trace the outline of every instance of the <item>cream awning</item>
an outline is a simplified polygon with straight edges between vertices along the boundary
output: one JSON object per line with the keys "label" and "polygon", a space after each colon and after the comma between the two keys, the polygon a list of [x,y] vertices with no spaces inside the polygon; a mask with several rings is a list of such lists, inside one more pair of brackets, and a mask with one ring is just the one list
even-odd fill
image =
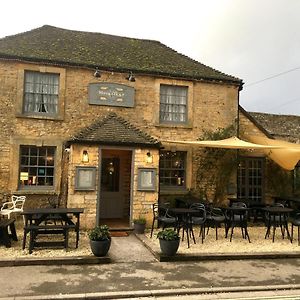
{"label": "cream awning", "polygon": [[300,145],[280,140],[270,139],[266,137],[260,136],[246,136],[251,142],[271,146],[278,146],[278,149],[264,149],[263,152],[271,159],[283,168],[287,170],[293,170],[300,159]]}
{"label": "cream awning", "polygon": [[229,138],[221,140],[217,140],[193,141],[171,140],[163,140],[162,143],[179,144],[190,145],[202,147],[222,148],[233,149],[253,149],[260,150],[271,159],[283,168],[287,170],[293,170],[296,165],[300,159],[300,145],[280,140],[276,140],[270,139],[266,137],[256,136],[245,136],[250,142],[244,141],[234,136]]}
{"label": "cream awning", "polygon": [[282,148],[279,146],[273,145],[262,145],[245,141],[240,139],[235,136],[226,139],[218,140],[210,141],[212,140],[198,141],[192,141],[170,140],[163,140],[162,142],[164,143],[181,144],[198,146],[203,147],[221,148],[234,149],[275,149]]}

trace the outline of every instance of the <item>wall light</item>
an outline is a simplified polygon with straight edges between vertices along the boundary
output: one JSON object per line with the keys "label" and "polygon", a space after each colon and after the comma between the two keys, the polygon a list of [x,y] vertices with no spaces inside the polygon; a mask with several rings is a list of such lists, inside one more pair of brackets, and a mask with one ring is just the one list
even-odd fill
{"label": "wall light", "polygon": [[83,150],[82,155],[82,162],[89,162],[89,158],[88,151],[87,150]]}
{"label": "wall light", "polygon": [[101,77],[101,74],[99,69],[97,67],[94,73],[94,77],[99,78]]}
{"label": "wall light", "polygon": [[126,78],[127,80],[131,82],[135,82],[135,77],[131,71]]}
{"label": "wall light", "polygon": [[147,152],[146,157],[146,163],[152,163],[153,161],[153,157],[150,152]]}

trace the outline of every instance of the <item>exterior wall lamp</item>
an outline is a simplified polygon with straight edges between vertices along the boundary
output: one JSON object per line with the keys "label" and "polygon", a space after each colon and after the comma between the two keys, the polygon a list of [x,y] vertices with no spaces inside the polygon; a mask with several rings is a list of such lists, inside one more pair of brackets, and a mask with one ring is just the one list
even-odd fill
{"label": "exterior wall lamp", "polygon": [[99,67],[97,67],[94,73],[94,77],[99,78],[101,77],[101,74],[99,69],[97,68]]}
{"label": "exterior wall lamp", "polygon": [[147,152],[146,157],[146,163],[152,163],[153,161],[153,154],[152,156],[150,152]]}
{"label": "exterior wall lamp", "polygon": [[133,73],[131,71],[126,78],[127,80],[131,82],[135,82],[135,77]]}
{"label": "exterior wall lamp", "polygon": [[87,150],[83,150],[82,155],[82,162],[87,163],[85,162],[89,162],[89,158],[88,151]]}

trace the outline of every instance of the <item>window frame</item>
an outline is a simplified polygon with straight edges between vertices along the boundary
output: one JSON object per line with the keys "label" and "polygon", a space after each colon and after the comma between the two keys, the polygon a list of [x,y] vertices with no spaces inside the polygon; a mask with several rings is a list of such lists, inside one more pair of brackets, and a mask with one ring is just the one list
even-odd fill
{"label": "window frame", "polygon": [[[48,66],[34,65],[24,64],[18,71],[17,89],[16,108],[15,113],[16,117],[21,118],[43,119],[56,120],[60,121],[64,119],[65,103],[66,78],[66,70],[63,68]],[[41,113],[27,112],[23,112],[24,101],[25,81],[25,71],[30,71],[44,73],[59,74],[59,84],[58,101],[57,112],[54,114]]]}
{"label": "window frame", "polygon": [[[29,70],[25,70],[24,73],[23,101],[22,112],[24,115],[31,114],[43,116],[55,116],[58,114],[59,104],[60,98],[59,100],[60,78],[60,73],[41,72]],[[48,112],[45,110],[49,109],[50,102],[45,102],[46,95],[50,95],[51,101],[54,96],[56,99],[55,112]],[[48,81],[50,76],[56,76],[57,85],[48,83],[49,84],[42,84],[46,77],[48,77],[47,79]],[[37,101],[30,102],[29,95],[39,95],[42,100],[40,103]],[[26,106],[37,107],[35,106],[43,107],[44,111],[25,110]],[[38,86],[42,86],[40,88],[40,92],[35,91],[31,92],[27,91],[27,90],[31,84],[34,91]],[[38,79],[38,82],[29,82],[28,78],[31,74],[33,81]],[[57,93],[49,93],[47,92],[52,89],[57,89]],[[44,86],[48,86],[46,92],[44,92]]]}
{"label": "window frame", "polygon": [[[159,104],[159,123],[162,124],[180,124],[184,125],[188,124],[188,111],[189,107],[188,106],[189,90],[189,86],[185,85],[176,85],[160,83]],[[174,89],[172,96],[172,103],[167,104],[172,107],[172,111],[168,113],[172,116],[172,120],[164,120],[162,116],[164,113],[162,110],[162,89],[165,88],[170,88]],[[180,104],[174,103],[175,91],[176,89],[180,89],[185,90],[185,104]],[[173,112],[175,106],[185,106],[184,119],[183,121],[178,120],[174,120],[174,116],[180,113]]]}
{"label": "window frame", "polygon": [[[188,162],[187,164],[188,158],[188,152],[179,150],[174,151],[168,150],[162,150],[164,151],[160,151],[159,174],[159,179],[160,189],[163,190],[186,190],[188,185],[187,180],[187,172]],[[169,168],[162,167],[162,164],[161,155],[163,152],[172,153],[180,153],[184,156],[182,158],[183,164],[183,168],[173,168],[169,167]],[[171,173],[175,171],[183,171],[184,175],[181,177],[184,183],[181,185],[166,185],[162,184],[162,171],[166,171]],[[168,176],[170,177],[165,177],[163,178],[168,178],[171,180],[177,177]],[[172,159],[170,163],[171,165],[172,163]]]}
{"label": "window frame", "polygon": [[[18,190],[40,190],[49,189],[53,190],[56,186],[56,182],[57,162],[56,163],[57,147],[55,146],[45,146],[29,145],[25,145],[21,144],[19,148],[19,159],[18,180]],[[39,172],[39,169],[52,169],[53,171],[53,175],[51,176],[47,176],[53,178],[52,183],[53,181],[52,185],[25,185],[21,183],[21,173],[27,173],[27,177],[29,178],[29,170],[35,168],[37,173]],[[53,166],[40,165],[38,164],[39,158],[40,158],[44,157],[42,155],[30,156],[30,153],[28,156],[22,155],[22,147],[27,147],[30,149],[34,147],[37,148],[46,148],[46,154],[48,150],[51,147],[53,151]],[[31,158],[36,157],[37,161],[36,165],[31,165],[29,164],[27,165],[28,171],[23,171],[26,166],[25,164],[22,164],[22,157],[28,157],[28,162]],[[45,181],[47,177],[45,174],[45,176],[41,176],[41,177],[45,177]],[[38,174],[37,176],[36,180],[38,180]]]}

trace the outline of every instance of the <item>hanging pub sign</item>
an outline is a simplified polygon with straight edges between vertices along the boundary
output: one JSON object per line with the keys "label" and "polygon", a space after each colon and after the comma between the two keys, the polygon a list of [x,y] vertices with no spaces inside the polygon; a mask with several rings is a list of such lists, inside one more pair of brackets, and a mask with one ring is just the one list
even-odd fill
{"label": "hanging pub sign", "polygon": [[134,107],[134,95],[135,91],[133,87],[115,83],[91,83],[88,90],[89,96],[89,104],[100,105],[114,106],[129,107]]}

